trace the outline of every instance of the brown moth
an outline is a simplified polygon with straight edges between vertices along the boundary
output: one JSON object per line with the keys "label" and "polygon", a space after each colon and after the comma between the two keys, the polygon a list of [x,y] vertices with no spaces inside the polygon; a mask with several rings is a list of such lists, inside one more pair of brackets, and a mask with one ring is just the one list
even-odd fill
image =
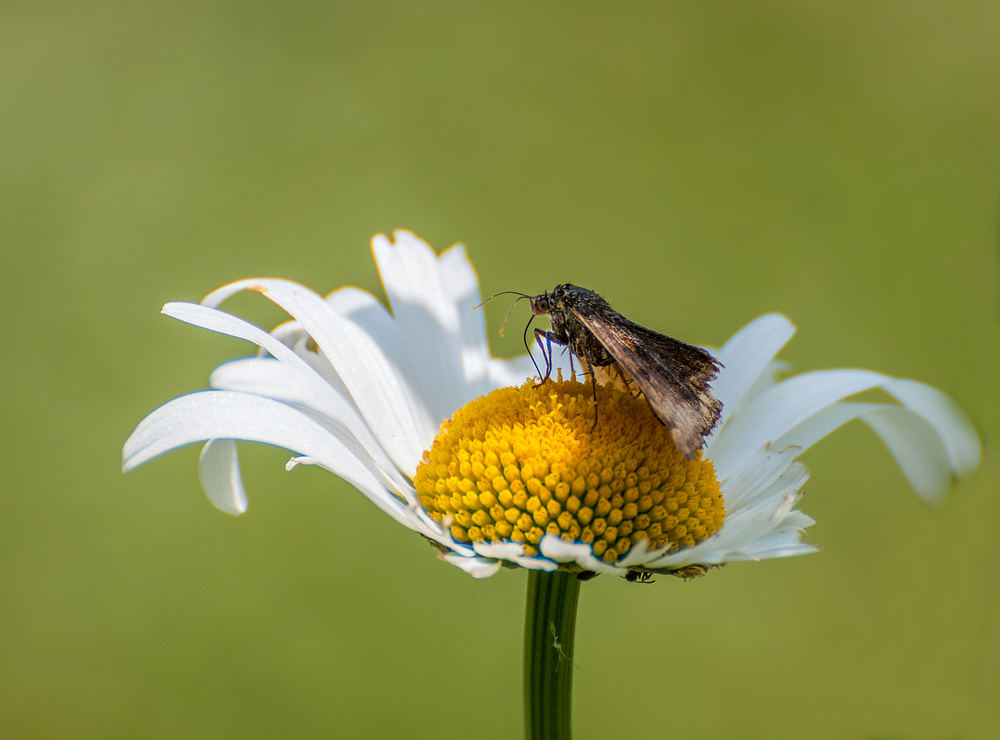
{"label": "brown moth", "polygon": [[579,359],[585,373],[590,374],[596,391],[596,380],[618,380],[635,383],[658,418],[670,429],[673,440],[685,458],[690,459],[701,449],[704,438],[718,422],[723,404],[712,395],[708,383],[717,377],[721,364],[706,351],[642,327],[626,319],[595,292],[570,284],[562,284],[551,291],[528,297],[533,316],[549,316],[551,331],[534,329],[535,339],[546,353],[546,371],[542,381],[547,380],[551,372],[551,342],[564,345]]}

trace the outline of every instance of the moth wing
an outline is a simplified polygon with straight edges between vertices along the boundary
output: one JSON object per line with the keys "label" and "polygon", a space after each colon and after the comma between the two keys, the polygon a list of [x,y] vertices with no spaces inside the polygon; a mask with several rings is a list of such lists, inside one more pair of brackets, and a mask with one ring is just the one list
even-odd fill
{"label": "moth wing", "polygon": [[715,427],[723,405],[712,395],[708,383],[716,377],[720,365],[708,352],[637,325],[617,315],[614,322],[605,320],[601,316],[576,314],[615,361],[636,383],[656,415],[670,428],[673,439],[685,458],[691,459],[701,447],[703,438]]}

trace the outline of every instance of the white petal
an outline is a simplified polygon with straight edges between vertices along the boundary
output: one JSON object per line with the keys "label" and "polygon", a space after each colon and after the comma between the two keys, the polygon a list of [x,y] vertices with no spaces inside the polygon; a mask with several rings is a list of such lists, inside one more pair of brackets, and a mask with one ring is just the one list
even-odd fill
{"label": "white petal", "polygon": [[293,351],[319,376],[332,386],[337,393],[355,406],[354,400],[346,386],[335,369],[324,355],[319,352],[310,349],[311,338],[305,333],[293,346]]}
{"label": "white petal", "polygon": [[270,335],[290,348],[295,346],[298,342],[309,339],[308,334],[299,321],[291,319],[276,326],[271,330]]}
{"label": "white petal", "polygon": [[[720,542],[729,547],[739,549],[766,533],[783,529],[791,516],[795,527],[811,526],[812,522],[806,515],[792,510],[792,506],[802,498],[801,489],[809,477],[809,470],[801,463],[795,462],[786,471],[765,488],[745,497],[743,505],[734,510],[727,512],[726,522],[721,532]],[[764,528],[760,529],[761,522],[768,522]],[[777,518],[776,512],[782,512]]]}
{"label": "white petal", "polygon": [[404,320],[396,310],[397,304],[406,311],[416,311],[428,314],[433,320],[433,328],[440,328],[453,335],[457,333],[459,321],[455,305],[444,283],[439,266],[439,258],[429,245],[407,230],[395,230],[393,234],[393,242],[383,235],[377,235],[372,241],[372,248],[383,284],[396,320],[402,324],[420,317],[408,317]]}
{"label": "white petal", "polygon": [[805,529],[812,526],[816,523],[814,519],[800,510],[796,509],[789,513],[778,529],[780,530],[793,529],[800,533]]}
{"label": "white petal", "polygon": [[618,566],[626,569],[640,565],[644,565],[659,556],[649,550],[648,544],[648,540],[644,538],[638,541],[627,553],[624,557],[616,561]]}
{"label": "white petal", "polygon": [[743,562],[750,561],[755,562],[765,559],[771,559],[800,556],[816,553],[822,550],[819,546],[806,544],[791,539],[777,538],[763,538],[753,545],[738,553],[734,553],[727,562]]}
{"label": "white petal", "polygon": [[196,442],[219,438],[262,442],[286,448],[321,462],[322,466],[349,482],[386,513],[405,526],[425,534],[426,527],[400,500],[391,494],[365,465],[330,432],[305,414],[274,400],[253,395],[226,391],[204,391],[186,395],[165,404],[144,419],[125,443],[123,450],[123,473],[128,471],[169,450]]}
{"label": "white petal", "polygon": [[780,360],[772,360],[747,391],[739,403],[732,412],[730,416],[739,414],[746,405],[757,397],[777,384],[777,372],[786,371],[792,368],[790,364]]}
{"label": "white petal", "polygon": [[482,579],[490,577],[496,574],[502,566],[499,560],[492,560],[484,558],[463,556],[453,553],[441,553],[437,556],[442,560],[451,564],[461,569],[473,577],[478,579]]}
{"label": "white petal", "polygon": [[817,412],[843,398],[876,386],[882,378],[876,374],[863,371],[823,371],[799,376],[783,381],[757,398],[738,416],[732,418],[716,439],[711,452],[719,476],[724,478],[732,468],[767,443],[773,442]]}
{"label": "white petal", "polygon": [[230,336],[250,341],[268,352],[276,358],[293,365],[308,367],[294,352],[274,337],[249,322],[215,308],[197,304],[182,302],[173,302],[165,304],[161,312],[165,315],[193,325]]}
{"label": "white petal", "polygon": [[287,461],[285,465],[285,470],[289,472],[300,465],[315,466],[322,466],[321,461],[315,459],[307,456],[294,456]]}
{"label": "white petal", "polygon": [[771,445],[776,448],[780,448],[786,445],[796,445],[804,451],[840,426],[871,411],[884,407],[884,404],[878,404],[855,402],[839,402],[826,407],[795,426],[784,434]]}
{"label": "white petal", "polygon": [[935,388],[915,381],[894,379],[885,388],[903,404],[926,419],[940,436],[947,451],[951,466],[958,478],[965,478],[978,468],[981,458],[981,442],[978,434],[968,417],[953,399]]}
{"label": "white petal", "polygon": [[351,321],[368,334],[386,353],[397,367],[407,368],[412,364],[408,351],[408,341],[391,315],[379,301],[368,292],[352,287],[344,287],[333,292],[325,298],[327,305],[340,316]]}
{"label": "white petal", "polygon": [[800,497],[799,490],[808,478],[808,471],[801,463],[793,462],[776,478],[772,477],[775,470],[795,455],[794,447],[779,453],[769,453],[771,459],[760,461],[743,474],[742,481],[748,488],[740,493],[740,505],[730,508],[729,493],[726,499],[727,512],[726,521],[721,531],[692,547],[664,555],[651,552],[647,566],[677,568],[697,563],[715,564],[747,558],[740,555],[745,548],[760,539],[785,530],[786,524],[796,530],[808,525],[812,520],[791,510]]}
{"label": "white petal", "polygon": [[418,379],[428,398],[428,406],[439,419],[448,416],[468,400],[463,369],[461,322],[456,304],[441,274],[438,257],[427,244],[408,231],[394,231],[394,244],[381,234],[373,239],[372,247],[379,269],[380,276],[396,322],[402,335],[409,340],[409,354],[413,364],[409,371]]}
{"label": "white petal", "polygon": [[743,398],[766,369],[773,358],[794,334],[795,328],[787,318],[779,314],[767,314],[755,320],[735,334],[715,356],[724,366],[718,377],[711,385],[713,395],[724,404],[717,429],[707,441],[707,447],[711,448],[712,442],[740,404]]}
{"label": "white petal", "polygon": [[398,470],[389,460],[352,403],[302,358],[274,337],[242,319],[217,309],[195,304],[176,302],[163,307],[163,314],[200,327],[253,342],[278,359],[254,358],[227,363],[214,370],[210,382],[213,387],[254,393],[296,404],[322,414],[338,423],[346,433],[337,436],[349,438],[356,450],[363,449],[369,459],[375,463],[387,478],[397,483],[402,481]]}
{"label": "white petal", "polygon": [[626,569],[643,564],[651,558],[648,546],[648,540],[644,538],[635,543],[627,553],[616,561],[617,565]]}
{"label": "white petal", "polygon": [[[761,505],[753,507],[752,516],[745,517],[735,529],[737,536],[726,543],[726,551],[723,561],[735,561],[758,541],[774,534],[785,531],[784,524],[800,497],[799,492],[789,490],[778,502],[778,507],[773,507],[770,500],[767,506]],[[721,562],[713,559],[709,562]]]}
{"label": "white petal", "polygon": [[824,409],[845,397],[880,386],[930,423],[948,451],[953,471],[957,474],[968,472],[972,463],[978,464],[979,454],[978,438],[964,414],[939,391],[912,381],[904,381],[863,370],[835,370],[810,373],[783,381],[757,398],[739,416],[733,417],[717,438],[710,453],[720,479],[724,479],[750,455],[767,443],[773,442]]}
{"label": "white petal", "polygon": [[366,421],[397,467],[409,475],[413,474],[424,450],[429,448],[440,423],[433,420],[402,369],[396,368],[382,347],[354,323],[344,319],[335,312],[317,295],[303,286],[287,281],[268,279],[238,281],[205,297],[204,304],[213,305],[242,290],[255,290],[265,295],[299,320],[341,377]]}
{"label": "white petal", "polygon": [[218,366],[212,373],[209,380],[211,388],[247,392],[280,400],[341,422],[344,426],[370,432],[352,401],[340,393],[307,366],[290,365],[268,357],[251,357],[234,360]]}
{"label": "white petal", "polygon": [[[801,499],[801,493],[790,488],[783,498],[782,505],[772,512],[760,511],[754,515],[753,521],[740,536],[741,540],[739,547],[728,554],[728,559],[733,562],[744,560],[758,560],[768,557],[786,557],[796,548],[807,548],[801,554],[818,551],[818,547],[802,544],[801,539],[804,529],[815,524],[814,519],[792,508]],[[780,555],[769,553],[780,551]]]}
{"label": "white petal", "polygon": [[476,552],[484,557],[496,558],[517,564],[524,568],[532,570],[540,570],[551,572],[557,569],[557,564],[543,558],[525,554],[523,545],[516,542],[505,542],[495,543],[478,541],[472,543]]}
{"label": "white petal", "polygon": [[203,448],[199,463],[199,474],[203,489],[212,503],[219,509],[229,514],[240,515],[246,511],[248,504],[246,493],[241,478],[235,441],[229,439],[210,439]]}
{"label": "white petal", "polygon": [[496,386],[491,386],[478,393],[471,392],[464,378],[457,380],[462,374],[458,359],[453,362],[453,383],[449,384],[446,379],[436,374],[436,369],[425,367],[420,355],[429,350],[434,339],[418,334],[405,334],[401,327],[393,317],[374,296],[357,288],[347,287],[333,292],[325,299],[328,305],[342,317],[356,324],[383,348],[395,367],[404,369],[407,377],[418,388],[423,403],[438,426],[456,410],[478,395],[488,392]]}
{"label": "white petal", "polygon": [[[317,376],[317,380],[333,387],[333,391],[343,398],[348,398],[349,394],[341,379],[325,359],[316,353],[303,350],[309,336],[297,321],[286,322],[269,334],[243,319],[215,308],[197,304],[175,302],[164,305],[162,313],[190,324],[252,342],[285,365],[301,369],[308,375],[310,371]],[[300,334],[300,339],[292,344],[303,349],[299,351],[290,347],[279,337],[283,337],[288,341]],[[284,331],[293,325],[301,327],[291,332]]]}
{"label": "white petal", "polygon": [[952,482],[951,467],[941,437],[927,420],[913,411],[903,407],[885,406],[867,413],[862,418],[878,433],[892,453],[910,484],[924,500],[933,505],[942,503]]}
{"label": "white petal", "polygon": [[458,313],[462,369],[467,388],[463,404],[498,387],[491,379],[491,360],[486,335],[485,312],[481,309],[474,309],[481,301],[478,278],[463,245],[459,244],[447,249],[440,255],[438,267],[445,287]]}
{"label": "white petal", "polygon": [[911,409],[901,406],[851,402],[839,402],[823,409],[784,434],[775,444],[778,448],[784,444],[796,444],[806,449],[844,423],[860,416],[884,441],[913,488],[925,500],[933,505],[941,503],[950,486],[952,478],[952,467],[943,438],[925,418]]}
{"label": "white petal", "polygon": [[508,360],[494,359],[490,361],[489,370],[490,383],[496,387],[518,386],[524,383],[527,379],[536,375],[535,367],[529,355],[522,355]]}
{"label": "white petal", "polygon": [[576,563],[586,570],[611,575],[623,575],[627,572],[627,568],[615,567],[594,556],[590,544],[565,540],[558,536],[547,533],[542,539],[539,546],[541,553],[557,563]]}
{"label": "white petal", "polygon": [[748,459],[747,464],[736,470],[729,477],[724,479],[718,476],[727,511],[734,512],[749,501],[754,500],[759,493],[766,490],[776,480],[792,466],[802,448],[792,445],[786,445],[780,448],[776,446],[770,446]]}
{"label": "white petal", "polygon": [[212,373],[210,383],[213,388],[250,393],[274,399],[318,415],[322,423],[333,431],[337,437],[381,476],[395,490],[408,491],[409,484],[383,450],[353,404],[312,371],[268,358],[247,358],[223,364]]}

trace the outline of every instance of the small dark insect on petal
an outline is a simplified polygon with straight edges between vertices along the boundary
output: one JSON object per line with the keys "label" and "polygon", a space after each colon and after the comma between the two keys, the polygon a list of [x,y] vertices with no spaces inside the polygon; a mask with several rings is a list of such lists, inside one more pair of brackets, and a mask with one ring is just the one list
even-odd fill
{"label": "small dark insect on petal", "polygon": [[653,573],[645,571],[630,570],[625,576],[625,580],[631,583],[639,583],[646,584],[655,582],[653,578]]}

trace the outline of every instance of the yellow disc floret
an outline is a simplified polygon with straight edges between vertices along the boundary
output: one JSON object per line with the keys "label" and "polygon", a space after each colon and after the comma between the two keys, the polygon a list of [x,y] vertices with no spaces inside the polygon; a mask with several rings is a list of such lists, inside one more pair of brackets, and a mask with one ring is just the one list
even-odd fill
{"label": "yellow disc floret", "polygon": [[725,509],[712,463],[699,455],[686,461],[674,445],[669,430],[653,414],[643,398],[608,385],[597,387],[596,421],[592,386],[572,381],[549,381],[539,385],[530,381],[519,387],[501,388],[466,405],[445,422],[430,451],[425,452],[413,481],[421,503],[436,521],[448,523],[456,541],[521,542],[529,554],[537,554],[539,542],[546,533],[590,544],[595,556],[614,564],[643,538],[648,549],[689,547],[715,533],[724,523]]}

